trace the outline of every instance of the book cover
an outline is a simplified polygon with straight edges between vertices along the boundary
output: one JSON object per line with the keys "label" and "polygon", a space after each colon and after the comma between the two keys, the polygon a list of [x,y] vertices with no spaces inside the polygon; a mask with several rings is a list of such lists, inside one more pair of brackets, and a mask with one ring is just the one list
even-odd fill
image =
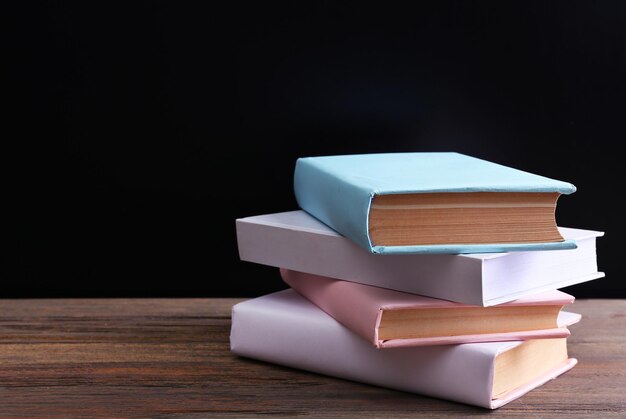
{"label": "book cover", "polygon": [[284,268],[467,304],[489,306],[502,303],[540,292],[564,287],[604,277],[604,273],[598,271],[595,240],[605,234],[599,231],[560,227],[561,234],[578,245],[576,249],[562,250],[469,254],[372,254],[302,210],[298,210],[240,218],[235,223],[239,257],[243,261]]}
{"label": "book cover", "polygon": [[233,306],[230,340],[231,351],[237,355],[303,370],[349,380],[492,409],[501,407],[573,368],[578,360],[567,357],[566,338],[503,342],[472,343],[466,344],[395,348],[384,350],[377,349],[292,290],[288,289],[238,303]]}
{"label": "book cover", "polygon": [[280,268],[280,275],[286,284],[345,326],[377,348],[385,348],[481,342],[504,341],[567,337],[570,333],[566,326],[579,322],[581,315],[560,310],[575,301],[573,296],[557,290],[547,291],[492,307],[472,306],[351,282]]}
{"label": "book cover", "polygon": [[[307,157],[297,158],[294,174],[294,191],[298,206],[370,252],[385,254],[420,253],[475,253],[567,249],[575,247],[575,242],[559,236],[556,227],[555,210],[543,201],[534,204],[509,202],[490,204],[499,195],[520,193],[524,196],[553,194],[558,196],[575,192],[575,185],[458,153],[384,153]],[[441,200],[423,202],[419,204],[401,201],[397,207],[388,202],[377,206],[374,201],[383,197],[406,195],[411,196],[446,194]],[[550,223],[551,239],[529,238],[521,241],[522,231],[536,232],[545,228]],[[445,203],[459,196],[477,197],[482,195],[489,196],[488,200],[475,203]],[[409,213],[420,214],[418,222],[414,216],[388,227],[382,222],[373,223],[380,218],[388,223]],[[442,236],[451,242],[440,243],[427,239],[443,228],[451,230]],[[495,228],[492,239],[479,243],[479,236]],[[374,208],[388,208],[379,216],[373,218]],[[504,211],[497,216],[484,218],[486,213],[497,210]],[[410,231],[416,231],[410,238],[399,237]],[[508,214],[516,210],[523,211],[516,217]],[[423,235],[425,243],[412,243]],[[530,224],[524,228],[516,226],[521,222]],[[470,214],[475,214],[475,218],[464,220]],[[375,232],[382,238],[373,240]]]}

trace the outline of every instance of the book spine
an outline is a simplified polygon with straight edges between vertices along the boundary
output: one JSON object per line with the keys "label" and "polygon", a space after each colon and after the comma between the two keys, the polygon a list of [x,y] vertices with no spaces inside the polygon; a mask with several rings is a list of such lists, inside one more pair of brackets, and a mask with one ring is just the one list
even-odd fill
{"label": "book spine", "polygon": [[363,291],[364,286],[350,281],[337,280],[327,277],[280,268],[280,274],[284,282],[301,295],[348,328],[376,347],[380,347],[379,340],[377,336],[378,325],[380,321],[381,313],[379,302],[368,293]]}
{"label": "book spine", "polygon": [[303,229],[294,229],[273,225],[237,220],[236,225],[239,258],[245,261],[356,282],[363,284],[370,285],[473,305],[483,305],[482,290],[482,263],[480,259],[454,255],[372,255],[344,237],[332,234],[321,234]]}
{"label": "book spine", "polygon": [[498,352],[520,343],[485,343],[386,349],[377,349],[326,314],[292,290],[289,289],[234,305],[232,310],[231,351],[238,355],[312,372],[368,384],[484,407],[491,408],[491,395],[494,359]]}
{"label": "book spine", "polygon": [[338,176],[319,166],[314,159],[306,158],[301,158],[296,161],[294,173],[294,191],[296,200],[300,208],[304,210],[352,241],[369,251],[373,251],[368,229],[368,220],[371,201],[373,196],[373,192],[353,181]]}
{"label": "book spine", "polygon": [[302,228],[288,228],[278,225],[256,223],[242,219],[236,221],[236,228],[239,257],[245,261],[340,279],[436,298],[474,305],[483,305],[482,290],[482,263],[480,259],[456,255],[372,255],[344,237],[334,234],[322,234]]}

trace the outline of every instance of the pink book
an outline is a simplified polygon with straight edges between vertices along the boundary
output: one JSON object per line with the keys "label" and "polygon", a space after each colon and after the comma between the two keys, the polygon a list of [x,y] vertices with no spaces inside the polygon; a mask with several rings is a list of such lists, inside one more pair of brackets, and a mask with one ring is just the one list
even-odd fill
{"label": "pink book", "polygon": [[492,409],[501,407],[566,372],[576,365],[577,359],[568,357],[566,339],[539,339],[524,341],[494,342],[396,348],[381,350],[375,348],[292,289],[281,291],[241,302],[233,307],[230,340],[231,351],[237,355],[334,377]]}
{"label": "pink book", "polygon": [[378,348],[384,348],[501,341],[510,341],[567,337],[570,333],[567,327],[581,320],[580,314],[563,311],[563,307],[574,302],[574,297],[558,290],[547,291],[491,307],[476,306],[458,303],[347,281],[280,268],[280,273],[285,283],[339,322]]}

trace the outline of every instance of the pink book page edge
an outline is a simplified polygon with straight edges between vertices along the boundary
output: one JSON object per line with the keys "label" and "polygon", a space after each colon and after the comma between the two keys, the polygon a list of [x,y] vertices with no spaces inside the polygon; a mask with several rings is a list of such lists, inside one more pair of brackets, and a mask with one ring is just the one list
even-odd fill
{"label": "pink book page edge", "polygon": [[519,332],[513,332],[449,336],[421,338],[401,339],[392,339],[384,341],[378,341],[377,347],[382,349],[387,348],[391,348],[415,346],[421,346],[453,344],[487,342],[506,341],[514,341],[534,339],[563,338],[570,336],[570,332],[566,327],[547,329]]}
{"label": "pink book page edge", "polygon": [[[378,339],[378,329],[376,329],[376,347],[381,349],[402,347],[468,343],[503,341],[510,341],[536,339],[559,338],[567,337],[572,333],[566,328],[580,321],[582,317],[580,314],[566,311],[561,311],[557,320],[558,326],[557,328],[499,333],[480,334],[419,338],[382,340]],[[380,315],[377,324],[380,320]]]}

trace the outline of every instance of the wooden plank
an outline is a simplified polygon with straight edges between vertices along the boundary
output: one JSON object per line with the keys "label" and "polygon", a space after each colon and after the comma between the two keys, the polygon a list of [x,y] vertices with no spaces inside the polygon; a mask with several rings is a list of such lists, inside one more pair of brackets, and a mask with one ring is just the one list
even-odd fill
{"label": "wooden plank", "polygon": [[224,416],[251,417],[261,414],[274,416],[349,417],[414,417],[420,415],[451,417],[486,414],[492,417],[625,417],[626,411],[626,300],[577,300],[569,310],[583,313],[583,320],[570,328],[569,352],[580,361],[573,370],[494,412],[479,408],[342,380],[235,356],[229,352],[230,308],[241,299],[103,299],[43,300],[0,300],[0,417],[30,416],[61,417],[215,417]]}

